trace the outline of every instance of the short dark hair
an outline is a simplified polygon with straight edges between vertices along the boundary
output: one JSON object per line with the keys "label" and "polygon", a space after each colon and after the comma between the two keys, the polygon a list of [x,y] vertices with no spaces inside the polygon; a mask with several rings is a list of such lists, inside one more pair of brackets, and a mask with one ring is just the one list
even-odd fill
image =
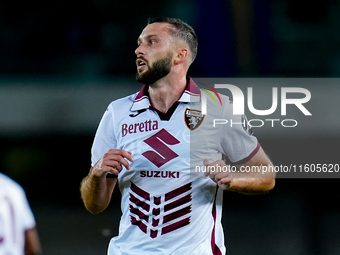
{"label": "short dark hair", "polygon": [[150,18],[149,17],[147,25],[154,23],[168,23],[174,27],[174,29],[169,29],[169,33],[173,36],[178,38],[186,42],[189,46],[190,50],[192,54],[192,60],[193,62],[196,57],[197,53],[197,47],[198,43],[196,34],[193,28],[188,24],[180,19],[167,17],[159,17],[155,18]]}

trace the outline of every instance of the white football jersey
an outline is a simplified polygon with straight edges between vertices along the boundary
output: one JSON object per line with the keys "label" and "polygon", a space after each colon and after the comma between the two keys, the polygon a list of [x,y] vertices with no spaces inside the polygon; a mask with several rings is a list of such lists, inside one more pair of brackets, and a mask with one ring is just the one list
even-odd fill
{"label": "white football jersey", "polygon": [[25,239],[25,231],[35,227],[35,222],[34,217],[29,205],[24,191],[21,186],[8,177],[1,173],[0,174],[0,254],[20,255],[24,255]]}
{"label": "white football jersey", "polygon": [[215,105],[212,99],[207,96],[207,103],[208,113],[203,117],[201,113],[201,92],[192,79],[188,78],[188,84],[181,97],[166,114],[160,113],[151,106],[147,91],[147,86],[143,86],[140,92],[112,102],[108,107],[101,120],[94,141],[92,149],[92,166],[110,149],[122,149],[132,152],[135,161],[130,164],[131,170],[123,169],[118,176],[118,183],[122,196],[121,208],[122,214],[119,230],[119,235],[111,239],[108,250],[108,255],[133,255],[137,254],[160,255],[181,255],[185,254],[198,255],[220,255],[225,254],[224,238],[221,221],[222,207],[222,190],[208,177],[204,177],[203,171],[197,171],[197,166],[203,166],[203,159],[208,159],[212,162],[221,158],[222,153],[228,156],[231,161],[240,162],[249,160],[259,149],[257,139],[253,136],[241,125],[220,125],[213,127],[213,118],[232,120],[236,123],[242,123],[242,116],[233,116],[231,103],[227,97],[221,95],[224,105]]}

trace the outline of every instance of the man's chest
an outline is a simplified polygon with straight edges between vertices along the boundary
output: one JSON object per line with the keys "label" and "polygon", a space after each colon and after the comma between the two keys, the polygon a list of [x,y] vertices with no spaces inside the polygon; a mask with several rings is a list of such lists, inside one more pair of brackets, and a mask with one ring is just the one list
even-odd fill
{"label": "man's chest", "polygon": [[136,169],[153,169],[157,170],[172,164],[172,163],[181,161],[183,163],[189,160],[190,154],[190,129],[186,126],[184,115],[186,109],[179,105],[169,120],[161,120],[156,111],[147,110],[139,114],[132,114],[128,117],[121,119],[117,125],[116,134],[118,144],[118,148],[130,151],[135,159],[135,162],[130,166]]}

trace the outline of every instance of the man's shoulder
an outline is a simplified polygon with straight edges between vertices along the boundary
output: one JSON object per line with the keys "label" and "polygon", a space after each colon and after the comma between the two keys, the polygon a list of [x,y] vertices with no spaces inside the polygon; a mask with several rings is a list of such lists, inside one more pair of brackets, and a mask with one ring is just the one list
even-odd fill
{"label": "man's shoulder", "polygon": [[124,97],[116,99],[109,104],[109,107],[113,107],[113,109],[122,110],[126,108],[126,109],[130,109],[138,93],[137,91],[136,93],[134,93]]}
{"label": "man's shoulder", "polygon": [[13,180],[9,177],[1,173],[0,174],[0,190],[3,189],[9,192],[10,193],[22,193],[24,192],[22,188],[17,182]]}
{"label": "man's shoulder", "polygon": [[[211,110],[217,110],[219,107],[222,111],[223,110],[226,108],[232,108],[233,103],[229,96],[219,93],[215,93],[212,91],[208,90],[204,90],[200,93],[205,96],[207,104],[207,105],[211,107],[214,106],[213,108],[208,108]],[[215,107],[217,106],[218,108]]]}

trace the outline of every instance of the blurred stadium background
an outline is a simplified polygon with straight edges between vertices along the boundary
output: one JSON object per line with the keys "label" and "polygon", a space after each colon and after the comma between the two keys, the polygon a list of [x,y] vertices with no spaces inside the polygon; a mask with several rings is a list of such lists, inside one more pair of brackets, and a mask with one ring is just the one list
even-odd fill
{"label": "blurred stadium background", "polygon": [[[118,191],[107,212],[94,216],[85,210],[80,199],[79,184],[90,168],[90,149],[97,125],[106,107],[112,100],[139,90],[140,85],[134,82],[136,41],[148,17],[163,16],[173,16],[185,20],[195,28],[199,39],[198,57],[188,73],[194,77],[339,77],[340,73],[340,27],[340,2],[336,0],[312,1],[276,0],[235,0],[143,1],[76,0],[44,1],[1,0],[0,8],[0,171],[17,180],[25,189],[35,215],[44,253],[48,255],[93,255],[105,254],[110,237],[116,235],[120,212]],[[229,255],[251,254],[256,255],[340,255],[340,232],[339,179],[278,179],[276,189],[264,196],[244,196],[226,192],[223,220]],[[333,98],[317,100],[320,95],[312,92],[311,106],[328,115],[324,125],[300,131],[292,137],[284,133],[268,135],[264,133],[258,135],[262,145],[276,164],[307,163],[339,163],[338,148],[340,140],[338,115],[337,88],[332,87]],[[327,101],[333,101],[333,110],[323,108]]]}

